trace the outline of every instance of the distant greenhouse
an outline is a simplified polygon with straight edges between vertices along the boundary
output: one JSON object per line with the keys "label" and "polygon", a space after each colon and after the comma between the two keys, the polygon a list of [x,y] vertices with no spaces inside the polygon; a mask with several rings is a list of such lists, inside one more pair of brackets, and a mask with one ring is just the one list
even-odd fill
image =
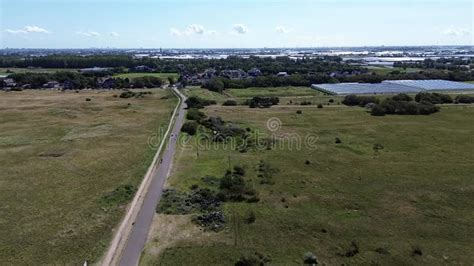
{"label": "distant greenhouse", "polygon": [[474,90],[474,84],[441,80],[388,80],[381,83],[348,83],[326,84],[313,84],[311,88],[330,94],[340,95],[353,94],[386,94],[409,93],[417,93],[423,91],[451,91]]}
{"label": "distant greenhouse", "polygon": [[413,87],[431,91],[436,90],[474,90],[474,84],[465,83],[461,82],[457,82],[444,80],[392,80],[390,81],[385,81],[385,83],[389,83]]}

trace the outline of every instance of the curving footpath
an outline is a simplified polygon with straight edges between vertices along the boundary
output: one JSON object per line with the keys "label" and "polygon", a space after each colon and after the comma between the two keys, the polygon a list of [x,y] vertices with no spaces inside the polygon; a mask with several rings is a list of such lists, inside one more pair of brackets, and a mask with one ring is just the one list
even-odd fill
{"label": "curving footpath", "polygon": [[[132,202],[101,263],[101,265],[125,265],[127,266],[138,265],[139,259],[146,242],[148,233],[153,219],[157,204],[162,194],[164,184],[168,176],[174,156],[178,136],[185,117],[185,102],[186,98],[177,88],[173,87],[172,90],[179,98],[179,102],[174,111],[164,138],[159,147],[151,165],[146,174]],[[163,152],[160,163],[159,157],[168,137],[168,143]]]}

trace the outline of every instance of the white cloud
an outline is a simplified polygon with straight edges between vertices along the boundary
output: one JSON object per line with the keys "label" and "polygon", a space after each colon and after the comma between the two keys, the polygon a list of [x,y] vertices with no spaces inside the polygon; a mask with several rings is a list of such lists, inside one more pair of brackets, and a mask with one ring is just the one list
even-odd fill
{"label": "white cloud", "polygon": [[174,36],[182,36],[201,35],[215,35],[217,32],[214,30],[207,30],[203,25],[195,24],[191,24],[187,26],[185,30],[181,31],[178,29],[174,28],[170,28],[170,34]]}
{"label": "white cloud", "polygon": [[49,33],[51,32],[43,28],[33,25],[34,26],[28,25],[20,29],[15,30],[13,29],[6,29],[5,32],[12,34],[21,34],[38,33]]}
{"label": "white cloud", "polygon": [[108,34],[112,37],[119,37],[120,35],[116,32],[111,32]]}
{"label": "white cloud", "polygon": [[236,33],[240,34],[244,34],[248,32],[248,28],[243,24],[235,24],[233,25],[233,29]]}
{"label": "white cloud", "polygon": [[178,29],[174,28],[170,28],[170,34],[174,36],[182,36],[182,34]]}
{"label": "white cloud", "polygon": [[286,34],[292,31],[292,29],[287,28],[284,26],[277,26],[275,29],[276,32],[282,34]]}
{"label": "white cloud", "polygon": [[76,32],[76,34],[88,37],[97,37],[101,36],[101,34],[95,31],[80,31]]}
{"label": "white cloud", "polygon": [[185,35],[199,34],[201,35],[205,33],[206,30],[205,29],[202,25],[194,24],[192,24],[187,27],[185,33],[187,34]]}
{"label": "white cloud", "polygon": [[470,34],[470,32],[468,29],[464,28],[456,28],[451,26],[451,27],[441,30],[441,33],[445,35],[452,36],[460,37],[461,36],[466,36]]}
{"label": "white cloud", "polygon": [[49,31],[43,28],[36,26],[29,26],[29,25],[24,27],[25,31],[29,33],[49,33]]}

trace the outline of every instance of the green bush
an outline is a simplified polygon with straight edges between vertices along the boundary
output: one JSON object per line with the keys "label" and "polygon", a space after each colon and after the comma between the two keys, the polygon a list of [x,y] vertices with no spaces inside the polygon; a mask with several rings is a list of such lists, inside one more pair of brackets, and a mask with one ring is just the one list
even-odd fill
{"label": "green bush", "polygon": [[195,108],[190,108],[187,113],[186,117],[188,120],[201,121],[201,120],[206,118],[206,115],[202,112]]}
{"label": "green bush", "polygon": [[189,122],[185,122],[182,127],[181,130],[181,131],[186,133],[190,135],[194,135],[196,134],[198,125],[197,122],[193,121]]}
{"label": "green bush", "polygon": [[474,103],[474,96],[464,95],[457,95],[455,99],[455,103],[460,103],[467,104]]}
{"label": "green bush", "polygon": [[371,103],[378,103],[380,102],[379,99],[373,96],[360,96],[352,94],[351,95],[347,95],[342,102],[344,105],[353,106],[359,106],[363,107],[368,104]]}
{"label": "green bush", "polygon": [[223,104],[223,106],[237,106],[237,102],[234,100],[226,100]]}
{"label": "green bush", "polygon": [[200,109],[210,105],[216,104],[216,101],[203,99],[199,97],[191,96],[184,102],[186,103],[188,108],[195,108]]}
{"label": "green bush", "polygon": [[278,105],[279,101],[279,98],[277,97],[264,97],[256,96],[246,102],[247,105],[251,108],[268,108],[272,106],[273,105]]}
{"label": "green bush", "polygon": [[427,102],[433,104],[438,104],[453,103],[453,100],[450,95],[446,94],[435,93],[419,92],[415,97],[415,101],[418,102]]}

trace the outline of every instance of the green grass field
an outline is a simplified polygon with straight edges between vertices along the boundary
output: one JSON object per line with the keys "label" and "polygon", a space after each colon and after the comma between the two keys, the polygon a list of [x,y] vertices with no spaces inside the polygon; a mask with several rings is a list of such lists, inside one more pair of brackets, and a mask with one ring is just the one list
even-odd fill
{"label": "green grass field", "polygon": [[222,104],[225,100],[233,99],[242,104],[246,100],[256,96],[275,96],[280,98],[280,105],[298,105],[304,101],[309,101],[316,105],[320,103],[327,104],[331,98],[334,100],[336,104],[341,101],[343,97],[337,96],[329,96],[308,87],[279,87],[259,88],[255,87],[244,89],[228,89],[223,93],[219,93],[200,88],[201,87],[189,87],[183,90],[187,96],[195,96],[203,98],[215,100],[218,104]]}
{"label": "green grass field", "polygon": [[[205,109],[209,116],[218,116],[239,126],[276,136],[278,146],[270,150],[250,150],[244,154],[218,144],[216,148],[197,149],[196,139],[178,150],[168,186],[186,191],[194,184],[204,187],[209,186],[200,178],[207,175],[221,177],[230,164],[243,166],[246,170],[246,179],[259,193],[261,201],[257,203],[225,203],[226,222],[226,230],[218,233],[203,232],[190,222],[191,216],[159,215],[156,219],[141,264],[179,265],[233,265],[241,256],[259,253],[271,258],[271,265],[301,265],[306,252],[315,252],[320,263],[328,265],[355,264],[405,265],[424,264],[436,265],[453,264],[469,264],[473,262],[474,233],[472,229],[474,222],[474,175],[474,142],[472,138],[474,106],[457,105],[443,106],[441,112],[428,116],[394,116],[372,117],[362,108],[341,106],[318,109],[314,107],[304,108],[302,115],[295,114],[299,107],[282,106],[265,109],[213,106]],[[278,170],[273,179],[274,185],[260,184],[256,168],[259,160],[265,160]],[[271,117],[281,120],[281,127],[275,133],[267,130],[266,123]],[[302,141],[302,148],[284,146],[287,133]],[[317,136],[315,150],[304,145],[305,136]],[[256,223],[248,224],[242,220],[251,209],[256,213]],[[357,244],[359,253],[351,257],[344,256],[352,242]],[[335,144],[335,137],[341,138],[341,143]],[[413,250],[420,250],[422,255],[413,254]]]}
{"label": "green grass field", "polygon": [[142,98],[122,99],[114,96],[120,91],[91,91],[69,92],[47,91],[0,92],[0,203],[0,265],[82,264],[86,260],[93,262],[99,260],[111,238],[113,228],[117,226],[128,202],[133,195],[133,188],[139,184],[154,154],[154,149],[148,145],[149,138],[161,128],[165,129],[177,100],[169,90],[156,90]]}
{"label": "green grass field", "polygon": [[113,77],[126,78],[132,79],[141,77],[148,76],[156,77],[166,79],[171,76],[172,77],[176,79],[180,76],[179,75],[178,73],[125,73],[121,74],[118,74]]}

